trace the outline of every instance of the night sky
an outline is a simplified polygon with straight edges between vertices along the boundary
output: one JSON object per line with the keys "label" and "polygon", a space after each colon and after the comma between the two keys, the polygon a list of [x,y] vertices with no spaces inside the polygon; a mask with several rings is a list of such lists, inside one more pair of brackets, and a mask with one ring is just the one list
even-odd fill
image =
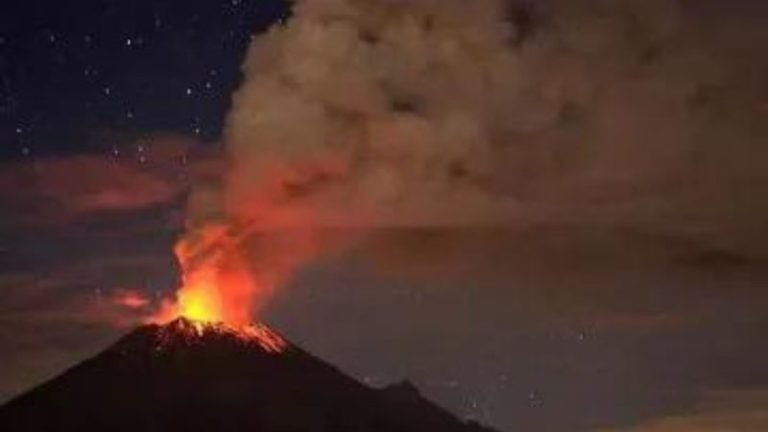
{"label": "night sky", "polygon": [[[352,246],[308,259],[270,302],[260,317],[299,345],[375,387],[409,378],[429,397],[458,414],[504,430],[558,431],[597,430],[702,430],[726,422],[732,430],[764,430],[768,425],[768,223],[768,157],[766,61],[766,7],[758,1],[655,1],[679,5],[680,36],[659,24],[653,38],[629,37],[626,45],[581,29],[614,17],[597,7],[559,14],[563,1],[521,1],[502,18],[517,29],[505,46],[519,58],[523,73],[503,75],[499,81],[544,89],[515,99],[474,98],[474,88],[440,86],[460,78],[434,76],[434,85],[402,72],[384,54],[369,61],[404,81],[388,80],[382,94],[392,112],[431,119],[428,128],[443,128],[439,106],[473,106],[458,120],[488,118],[489,139],[539,143],[541,151],[517,144],[502,157],[445,162],[453,178],[515,200],[511,210],[461,196],[457,211],[418,192],[400,214],[427,214],[428,223],[380,223]],[[232,96],[244,80],[241,70],[250,42],[259,41],[270,27],[291,23],[291,7],[278,0],[187,1],[7,1],[0,5],[0,401],[5,400],[95,353],[139,322],[147,307],[137,293],[154,301],[171,294],[178,283],[178,266],[171,252],[190,210],[187,200],[199,179],[219,175],[228,113],[248,113],[252,103],[283,113],[283,93],[250,92],[233,111]],[[289,66],[260,65],[275,60],[266,54],[251,61],[250,74],[281,75]],[[333,98],[344,93],[337,82],[321,81],[331,97],[307,83],[303,100]],[[312,135],[318,125],[302,113],[285,124]],[[359,63],[341,61],[346,83],[355,88]],[[582,80],[599,80],[599,96],[582,96]],[[323,39],[290,61],[314,56],[332,42]],[[229,134],[236,143],[249,130],[237,122]],[[357,99],[338,96],[342,107],[366,105]],[[541,98],[558,106],[550,116]],[[587,141],[597,143],[583,151],[573,149]],[[378,36],[360,35],[372,45]],[[590,69],[607,75],[594,79]]]}

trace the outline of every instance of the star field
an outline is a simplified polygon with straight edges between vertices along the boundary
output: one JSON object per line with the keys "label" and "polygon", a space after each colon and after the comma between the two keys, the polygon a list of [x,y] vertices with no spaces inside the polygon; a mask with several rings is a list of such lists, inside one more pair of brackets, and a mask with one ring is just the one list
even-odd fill
{"label": "star field", "polygon": [[146,133],[157,130],[186,133],[210,140],[219,136],[231,93],[238,83],[240,62],[251,37],[273,23],[286,17],[287,7],[280,1],[187,2],[182,5],[169,1],[142,2],[88,1],[54,3],[11,1],[0,6],[0,143],[0,157],[24,157],[85,151],[103,151],[106,144],[93,139],[94,131],[119,131],[123,133]]}

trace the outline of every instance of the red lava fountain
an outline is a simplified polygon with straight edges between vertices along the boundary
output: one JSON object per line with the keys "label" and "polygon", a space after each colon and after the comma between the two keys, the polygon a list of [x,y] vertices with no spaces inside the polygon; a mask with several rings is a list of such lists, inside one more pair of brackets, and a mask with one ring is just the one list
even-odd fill
{"label": "red lava fountain", "polygon": [[[260,225],[244,225],[237,226],[221,224],[191,230],[178,242],[174,250],[181,267],[182,283],[172,300],[165,301],[158,312],[148,321],[163,324],[181,318],[193,323],[199,335],[212,331],[225,331],[238,334],[244,339],[252,340],[262,335],[272,334],[267,327],[254,321],[253,316],[268,301],[276,287],[286,282],[294,274],[301,263],[307,261],[316,253],[311,230],[305,228],[279,229],[266,229]],[[266,337],[259,343],[272,349],[276,346],[273,337]]]}
{"label": "red lava fountain", "polygon": [[239,248],[238,239],[232,237],[225,227],[210,227],[183,238],[175,248],[175,253],[180,263],[182,271],[182,285],[177,292],[175,300],[165,302],[160,311],[152,320],[156,322],[165,322],[180,316],[196,322],[209,323],[221,323],[237,327],[251,324],[251,315],[260,295],[265,295],[265,287],[259,286]]}
{"label": "red lava fountain", "polygon": [[195,239],[185,237],[176,246],[174,251],[182,269],[182,285],[177,292],[175,300],[165,302],[153,321],[164,322],[181,316],[197,322],[212,323],[225,323],[233,325],[246,325],[250,322],[247,305],[238,306],[228,298],[230,292],[250,292],[254,291],[250,278],[245,274],[245,269],[235,270],[236,262],[227,262],[235,258],[225,231],[221,229],[208,229],[195,234]]}
{"label": "red lava fountain", "polygon": [[287,342],[265,325],[253,322],[252,315],[256,306],[268,296],[267,285],[260,285],[252,267],[248,265],[242,245],[243,235],[236,237],[231,234],[231,230],[220,226],[212,227],[186,235],[174,248],[182,270],[182,283],[174,298],[163,303],[159,312],[150,318],[150,322],[162,324],[173,322],[175,328],[190,337],[202,337],[208,334],[229,334],[238,336],[243,342],[256,343],[268,352],[280,353],[288,346]]}

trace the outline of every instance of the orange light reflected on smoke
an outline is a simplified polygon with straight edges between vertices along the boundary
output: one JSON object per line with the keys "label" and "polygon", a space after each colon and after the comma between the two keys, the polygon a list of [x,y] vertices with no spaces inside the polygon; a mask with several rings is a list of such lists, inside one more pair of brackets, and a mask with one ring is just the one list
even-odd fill
{"label": "orange light reflected on smoke", "polygon": [[239,256],[237,245],[223,227],[210,227],[185,237],[175,246],[175,253],[182,269],[182,285],[177,292],[175,300],[164,304],[160,312],[151,320],[157,322],[167,321],[180,317],[202,322],[220,322],[236,325],[244,325],[250,322],[250,306],[248,299],[253,296],[253,286],[244,262]]}
{"label": "orange light reflected on smoke", "polygon": [[264,175],[246,185],[239,184],[236,180],[239,176],[231,176],[228,186],[227,221],[192,227],[175,246],[175,253],[182,269],[182,285],[172,301],[166,301],[151,322],[165,322],[181,317],[203,322],[220,322],[235,326],[245,326],[253,322],[253,315],[262,308],[278,288],[292,278],[300,266],[318,254],[317,231],[318,207],[314,204],[305,200],[304,193],[329,181],[335,176],[342,175],[344,168],[335,158],[326,157],[304,165],[300,164],[289,168],[278,166],[265,170]]}
{"label": "orange light reflected on smoke", "polygon": [[191,320],[210,323],[219,322],[234,326],[245,326],[253,323],[253,314],[263,307],[278,286],[290,279],[300,265],[315,253],[311,230],[297,230],[255,233],[241,229],[235,237],[231,230],[220,227],[209,227],[184,238],[176,245],[175,252],[182,268],[182,285],[177,292],[173,301],[166,301],[162,306],[159,313],[150,319],[151,322],[164,323],[179,317],[185,317]]}
{"label": "orange light reflected on smoke", "polygon": [[113,303],[121,307],[134,310],[138,309],[142,309],[150,305],[152,301],[139,291],[127,290],[118,290],[113,296]]}

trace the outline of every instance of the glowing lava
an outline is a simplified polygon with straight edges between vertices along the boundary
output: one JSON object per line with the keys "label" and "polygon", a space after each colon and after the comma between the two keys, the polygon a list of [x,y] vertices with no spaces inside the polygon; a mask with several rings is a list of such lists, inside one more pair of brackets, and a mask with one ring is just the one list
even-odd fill
{"label": "glowing lava", "polygon": [[183,284],[176,293],[176,297],[174,301],[169,300],[164,302],[159,313],[149,320],[155,323],[164,323],[179,318],[185,318],[193,322],[208,323],[230,323],[240,325],[248,323],[230,319],[225,312],[222,297],[222,293],[219,287],[219,271],[213,267],[202,267],[191,273],[182,275]]}
{"label": "glowing lava", "polygon": [[221,323],[216,323],[201,321],[197,321],[182,317],[160,326],[156,334],[157,339],[155,343],[156,349],[161,351],[180,344],[187,346],[192,346],[211,339],[228,339],[242,345],[251,346],[257,346],[269,353],[276,354],[281,353],[289,349],[290,345],[285,339],[265,325],[259,323],[236,327]]}
{"label": "glowing lava", "polygon": [[207,231],[203,236],[183,238],[174,249],[182,268],[182,284],[174,300],[165,302],[159,313],[149,320],[154,323],[163,325],[163,329],[167,330],[157,347],[162,348],[180,337],[190,345],[206,337],[234,336],[241,343],[258,345],[267,352],[276,353],[284,351],[288,345],[286,341],[263,324],[251,322],[252,309],[259,292],[240,252],[222,231]]}
{"label": "glowing lava", "polygon": [[215,270],[209,269],[205,269],[197,272],[194,276],[193,280],[187,281],[177,294],[176,314],[194,321],[207,322],[225,322],[225,316],[222,306],[221,294],[216,284],[216,279]]}
{"label": "glowing lava", "polygon": [[163,323],[181,317],[197,322],[208,323],[223,323],[233,326],[245,326],[251,324],[251,316],[258,301],[263,295],[263,289],[256,283],[255,276],[244,258],[236,240],[231,237],[226,229],[219,227],[212,227],[186,236],[175,246],[175,252],[182,270],[182,285],[177,292],[174,300],[165,302],[158,313],[150,321],[157,323]]}

